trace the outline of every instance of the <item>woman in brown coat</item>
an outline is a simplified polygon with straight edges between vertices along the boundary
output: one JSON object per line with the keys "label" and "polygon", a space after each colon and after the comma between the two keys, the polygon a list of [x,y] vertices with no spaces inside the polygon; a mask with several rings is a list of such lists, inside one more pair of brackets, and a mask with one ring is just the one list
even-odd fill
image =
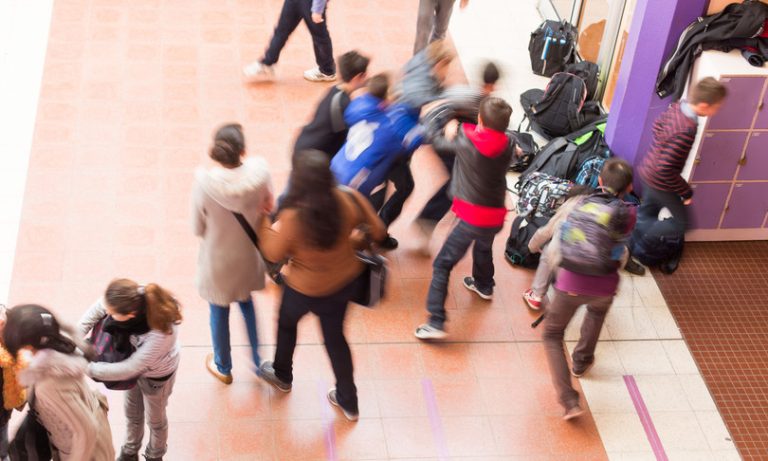
{"label": "woman in brown coat", "polygon": [[265,216],[259,219],[258,236],[265,258],[276,261],[289,258],[283,276],[285,283],[279,314],[276,352],[274,362],[264,362],[259,370],[259,376],[282,392],[289,392],[293,384],[292,360],[297,338],[297,324],[304,315],[311,311],[319,317],[326,348],[336,377],[336,387],[328,392],[328,398],[333,405],[340,407],[347,418],[354,421],[358,419],[358,405],[351,354],[343,332],[343,323],[348,303],[360,288],[363,265],[356,257],[356,245],[359,241],[353,231],[361,225],[367,225],[373,240],[380,242],[388,236],[384,226],[367,200],[355,190],[338,188],[330,170],[328,157],[320,151],[303,151],[297,155],[289,182],[290,187],[274,227]]}
{"label": "woman in brown coat", "polygon": [[207,357],[206,366],[210,373],[226,384],[232,383],[229,320],[230,304],[237,302],[243,315],[251,347],[251,355],[255,367],[259,367],[258,339],[254,306],[251,296],[252,291],[263,289],[265,282],[265,269],[264,264],[254,245],[238,221],[237,212],[250,225],[254,225],[266,203],[271,202],[271,189],[269,172],[265,161],[258,157],[245,159],[245,144],[241,125],[229,124],[221,127],[215,135],[214,143],[210,150],[210,157],[219,165],[211,169],[197,169],[193,194],[193,221],[194,233],[201,238],[198,260],[196,283],[200,296],[208,302],[210,307],[210,323],[214,353]]}

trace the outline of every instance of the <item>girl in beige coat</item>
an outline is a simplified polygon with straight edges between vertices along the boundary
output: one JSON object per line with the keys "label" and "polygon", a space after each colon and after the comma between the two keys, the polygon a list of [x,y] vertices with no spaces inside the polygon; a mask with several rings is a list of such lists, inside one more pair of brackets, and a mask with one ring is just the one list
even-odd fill
{"label": "girl in beige coat", "polygon": [[251,354],[255,368],[260,365],[255,311],[250,292],[263,289],[265,282],[265,268],[263,260],[245,230],[238,221],[237,214],[253,227],[260,217],[261,211],[272,199],[269,173],[266,162],[260,158],[245,159],[245,144],[241,126],[236,123],[223,126],[216,132],[209,156],[219,165],[211,169],[198,169],[195,175],[195,184],[193,194],[193,232],[201,238],[198,260],[196,283],[200,296],[208,302],[210,307],[210,323],[214,353],[206,357],[206,366],[210,373],[226,384],[232,383],[229,320],[229,305],[234,302],[238,303],[244,318],[251,347]]}
{"label": "girl in beige coat", "polygon": [[90,388],[85,380],[86,360],[76,352],[76,347],[73,341],[61,333],[58,323],[50,311],[40,305],[19,305],[8,311],[7,321],[3,336],[8,350],[15,358],[21,348],[29,349],[33,355],[28,368],[19,374],[19,382],[28,388],[30,404],[37,412],[40,422],[48,432],[51,444],[55,447],[54,459],[65,461],[112,461],[115,456],[107,413],[107,405],[104,396]]}

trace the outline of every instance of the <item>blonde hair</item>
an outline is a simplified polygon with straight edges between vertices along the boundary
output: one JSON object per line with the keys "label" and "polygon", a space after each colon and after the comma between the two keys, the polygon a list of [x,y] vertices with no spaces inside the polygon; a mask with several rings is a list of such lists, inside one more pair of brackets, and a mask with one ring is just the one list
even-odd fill
{"label": "blonde hair", "polygon": [[453,49],[448,46],[445,40],[437,40],[427,45],[426,52],[427,56],[433,66],[445,61],[451,62],[455,57],[455,53]]}
{"label": "blonde hair", "polygon": [[148,325],[151,329],[159,330],[167,334],[172,333],[172,326],[181,322],[182,316],[179,304],[170,292],[164,289],[157,284],[153,283],[142,286],[130,279],[115,279],[109,285],[105,293],[105,301],[118,313],[124,315],[138,312],[145,308]]}

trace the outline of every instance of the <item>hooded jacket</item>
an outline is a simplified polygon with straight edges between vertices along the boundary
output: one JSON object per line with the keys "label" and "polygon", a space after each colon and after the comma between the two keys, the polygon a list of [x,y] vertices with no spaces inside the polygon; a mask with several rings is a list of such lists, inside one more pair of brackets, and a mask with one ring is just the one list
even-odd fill
{"label": "hooded jacket", "polygon": [[426,48],[412,57],[406,64],[403,69],[403,75],[398,88],[399,97],[397,102],[401,103],[418,112],[424,105],[429,103],[438,99],[443,90],[441,83],[435,76],[433,70],[434,63],[430,60]]}
{"label": "hooded jacket", "polygon": [[422,144],[424,131],[418,123],[418,118],[408,108],[401,104],[393,104],[386,107],[381,99],[369,94],[365,94],[353,100],[345,111],[344,118],[350,128],[347,140],[331,163],[331,169],[339,183],[357,190],[365,195],[369,195],[372,190],[384,181],[393,163],[399,158],[410,154]]}
{"label": "hooded jacket", "polygon": [[32,401],[41,423],[49,433],[51,443],[55,446],[61,461],[112,461],[115,457],[110,426],[107,417],[108,408],[105,397],[88,386],[84,374],[87,364],[86,360],[79,356],[63,354],[49,349],[38,350],[27,368],[19,373],[20,383],[32,389]]}
{"label": "hooded jacket", "polygon": [[507,210],[505,205],[506,191],[506,175],[516,144],[505,133],[485,128],[481,128],[473,124],[465,123],[460,125],[455,139],[451,141],[442,136],[436,138],[433,144],[435,150],[448,154],[453,153],[456,157],[449,194],[453,197],[453,210],[459,218],[472,225],[480,227],[502,227]]}
{"label": "hooded jacket", "polygon": [[742,3],[730,3],[721,13],[698,18],[686,27],[682,33],[676,48],[659,73],[656,84],[656,91],[660,99],[672,95],[675,100],[679,99],[683,92],[689,73],[694,61],[704,50],[713,49],[728,51],[734,47],[740,46],[738,39],[754,39],[762,33],[765,20],[768,19],[768,5],[759,1],[747,0]]}
{"label": "hooded jacket", "polygon": [[271,182],[266,162],[261,158],[248,158],[239,167],[231,169],[216,167],[208,170],[201,168],[196,171],[193,198],[192,222],[194,234],[202,239],[199,248],[196,282],[199,294],[202,298],[216,305],[227,306],[233,302],[250,299],[251,291],[264,289],[264,264],[257,250],[233,214],[233,212],[242,213],[254,229],[264,206],[271,198]]}

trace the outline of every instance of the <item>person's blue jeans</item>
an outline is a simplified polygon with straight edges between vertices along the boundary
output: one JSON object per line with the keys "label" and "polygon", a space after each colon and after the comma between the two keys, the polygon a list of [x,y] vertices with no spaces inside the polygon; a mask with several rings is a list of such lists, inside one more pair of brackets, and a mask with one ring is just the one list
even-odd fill
{"label": "person's blue jeans", "polygon": [[331,38],[328,31],[325,11],[323,11],[323,23],[314,23],[311,18],[311,8],[312,0],[284,0],[281,12],[270,43],[261,61],[264,65],[274,65],[278,60],[282,49],[290,36],[303,19],[311,35],[316,61],[321,72],[327,75],[334,75],[336,71]]}
{"label": "person's blue jeans", "polygon": [[[210,322],[214,355],[214,361],[219,372],[226,375],[231,374],[232,366],[230,337],[229,318],[230,309],[229,306],[221,306],[210,303]],[[258,367],[261,362],[258,350],[259,343],[258,338],[254,305],[252,299],[238,302],[244,319],[251,348],[252,359],[255,366]]]}
{"label": "person's blue jeans", "polygon": [[501,230],[501,226],[485,228],[472,225],[460,219],[453,229],[433,262],[433,274],[427,298],[427,309],[430,315],[429,325],[443,330],[446,319],[445,300],[447,295],[449,278],[453,268],[464,256],[472,243],[474,243],[472,254],[473,265],[472,276],[478,289],[482,291],[490,289],[494,286],[494,268],[492,256],[492,246],[496,234]]}

